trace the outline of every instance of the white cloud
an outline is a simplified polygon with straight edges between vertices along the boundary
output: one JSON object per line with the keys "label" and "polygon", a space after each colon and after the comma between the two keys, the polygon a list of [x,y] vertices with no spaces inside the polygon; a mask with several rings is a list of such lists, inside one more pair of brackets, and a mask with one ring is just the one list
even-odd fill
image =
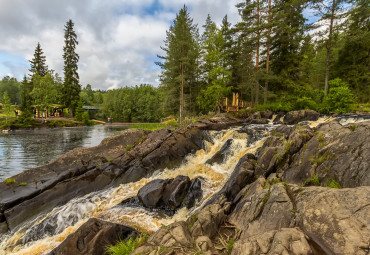
{"label": "white cloud", "polygon": [[[140,0],[112,0],[108,1],[92,0],[66,0],[62,1],[54,0],[0,0],[0,35],[1,39],[0,50],[8,55],[20,56],[27,60],[32,59],[35,47],[40,42],[50,68],[63,75],[63,65],[64,25],[69,18],[73,20],[79,43],[76,50],[80,56],[79,67],[80,81],[83,86],[89,83],[95,89],[106,89],[138,85],[143,82],[158,85],[159,68],[154,63],[157,54],[164,54],[160,49],[165,39],[166,32],[179,10],[186,4],[195,23],[201,28],[209,12],[215,22],[220,23],[226,13],[230,22],[235,23],[239,18],[235,5],[241,0],[184,0]],[[27,71],[28,67],[13,63],[12,75],[20,79]],[[0,54],[0,75],[9,72],[1,69],[7,59],[2,59]]]}

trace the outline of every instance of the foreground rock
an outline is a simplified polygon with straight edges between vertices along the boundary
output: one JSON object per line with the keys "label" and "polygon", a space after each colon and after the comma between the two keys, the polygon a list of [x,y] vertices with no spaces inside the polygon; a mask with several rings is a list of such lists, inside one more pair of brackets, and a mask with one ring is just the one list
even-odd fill
{"label": "foreground rock", "polygon": [[139,130],[127,130],[111,138],[106,139],[99,146],[91,148],[78,148],[64,155],[47,165],[26,171],[13,177],[18,182],[27,182],[26,186],[0,184],[0,229],[3,233],[7,229],[16,230],[22,222],[33,219],[42,213],[46,213],[55,207],[65,204],[73,198],[106,188],[108,186],[113,186],[138,180],[149,175],[159,168],[179,165],[186,155],[202,148],[203,140],[207,139],[206,130],[220,130],[240,123],[240,120],[224,117],[218,117],[210,120],[204,120],[174,132],[170,129],[163,129],[152,132]]}
{"label": "foreground rock", "polygon": [[159,179],[151,181],[139,190],[137,196],[126,200],[121,203],[121,206],[128,205],[135,206],[139,205],[149,209],[163,210],[168,215],[172,216],[176,210],[182,207],[185,207],[189,209],[194,206],[195,202],[202,199],[201,178],[196,178],[190,181],[189,177],[180,175],[173,179],[167,179],[165,180]]}
{"label": "foreground rock", "polygon": [[119,241],[123,241],[127,240],[131,237],[135,237],[138,236],[138,232],[131,228],[118,224],[108,222],[93,218],[88,221],[84,224],[74,233],[69,236],[59,246],[49,253],[49,255],[64,255],[68,254],[79,255],[98,255],[105,254],[106,248],[107,246],[112,245]]}
{"label": "foreground rock", "polygon": [[349,189],[335,189],[320,187],[309,187],[303,188],[296,185],[279,183],[272,185],[265,179],[261,177],[251,184],[247,185],[240,193],[239,199],[233,201],[234,206],[221,197],[218,202],[207,206],[184,222],[177,222],[159,230],[149,238],[147,242],[132,254],[153,254],[152,250],[157,250],[159,254],[192,254],[196,252],[204,254],[224,254],[228,252],[235,255],[254,254],[354,254],[364,255],[368,254],[370,230],[367,228],[370,211],[370,205],[368,199],[370,195],[370,187],[361,187]]}

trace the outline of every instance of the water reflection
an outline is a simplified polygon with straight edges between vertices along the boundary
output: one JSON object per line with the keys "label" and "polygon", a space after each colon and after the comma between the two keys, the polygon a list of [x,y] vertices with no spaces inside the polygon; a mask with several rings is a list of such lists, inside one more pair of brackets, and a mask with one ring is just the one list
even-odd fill
{"label": "water reflection", "polygon": [[28,169],[36,167],[47,163],[74,148],[79,147],[90,147],[98,145],[103,139],[127,128],[122,126],[110,126],[98,125],[100,126],[86,127],[64,128],[29,130],[24,130],[6,134],[0,134],[0,181],[4,180],[9,177]]}

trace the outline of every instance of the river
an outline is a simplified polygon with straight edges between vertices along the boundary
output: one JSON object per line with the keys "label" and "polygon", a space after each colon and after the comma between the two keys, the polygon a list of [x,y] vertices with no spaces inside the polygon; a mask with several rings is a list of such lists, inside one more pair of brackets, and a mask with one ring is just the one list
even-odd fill
{"label": "river", "polygon": [[6,134],[0,132],[0,182],[6,179],[28,169],[43,165],[71,150],[77,147],[90,147],[98,145],[103,139],[112,135],[122,130],[127,128],[127,126],[116,126],[96,125],[98,126],[84,127],[60,128],[25,130],[14,131]]}

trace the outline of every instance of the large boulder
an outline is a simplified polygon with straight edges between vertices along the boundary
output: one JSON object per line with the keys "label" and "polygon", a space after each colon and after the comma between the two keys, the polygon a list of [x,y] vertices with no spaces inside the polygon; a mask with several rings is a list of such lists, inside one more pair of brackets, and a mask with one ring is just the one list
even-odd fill
{"label": "large boulder", "polygon": [[223,145],[220,150],[216,153],[215,154],[213,157],[208,160],[207,160],[206,164],[210,164],[211,165],[217,163],[215,164],[220,164],[225,161],[225,160],[230,152],[231,147],[233,142],[233,139],[228,139]]}
{"label": "large boulder", "polygon": [[192,180],[189,179],[189,177],[180,175],[173,179],[168,179],[164,180],[160,179],[153,180],[141,188],[138,192],[137,196],[132,198],[127,199],[121,202],[120,206],[142,206],[150,210],[162,210],[169,215],[173,215],[177,209],[183,207],[192,208],[197,200],[201,200],[203,192],[202,191],[201,182],[202,178],[199,177]]}
{"label": "large boulder", "polygon": [[293,111],[289,112],[285,115],[283,119],[283,123],[287,125],[291,125],[296,124],[303,121],[315,121],[319,118],[320,114],[317,112],[313,110],[300,110],[298,111]]}
{"label": "large boulder", "polygon": [[212,204],[219,200],[221,196],[226,197],[231,202],[244,186],[254,181],[255,177],[254,174],[255,164],[257,163],[254,155],[248,153],[241,158],[237,164],[229,179],[221,189],[221,190],[214,195],[211,199],[207,201],[206,205]]}
{"label": "large boulder", "polygon": [[[367,227],[367,216],[370,212],[367,199],[370,195],[370,187],[361,187],[350,189],[335,189],[319,187],[313,187],[303,188],[296,185],[279,183],[271,185],[264,178],[260,178],[254,183],[249,185],[242,191],[243,195],[227,220],[242,231],[239,239],[235,244],[232,254],[243,254],[248,251],[252,254],[259,254],[271,249],[278,254],[296,254],[295,251],[301,250],[302,254],[368,254],[368,236],[370,236],[370,231]],[[278,243],[283,244],[296,244],[279,246]]]}
{"label": "large boulder", "polygon": [[281,170],[281,177],[288,182],[300,184],[316,175],[322,185],[327,185],[334,180],[343,187],[354,187],[366,185],[370,186],[370,128],[370,121],[343,126],[334,121],[320,125],[317,129],[314,136],[297,151],[291,156],[292,160],[286,168]]}
{"label": "large boulder", "polygon": [[98,255],[105,254],[106,247],[110,245],[114,245],[118,241],[123,241],[127,240],[131,237],[135,237],[138,236],[138,232],[133,229],[123,225],[108,222],[104,221],[94,218],[90,219],[84,224],[74,233],[68,236],[59,246],[49,253],[49,255],[64,255],[68,254],[79,255]]}

